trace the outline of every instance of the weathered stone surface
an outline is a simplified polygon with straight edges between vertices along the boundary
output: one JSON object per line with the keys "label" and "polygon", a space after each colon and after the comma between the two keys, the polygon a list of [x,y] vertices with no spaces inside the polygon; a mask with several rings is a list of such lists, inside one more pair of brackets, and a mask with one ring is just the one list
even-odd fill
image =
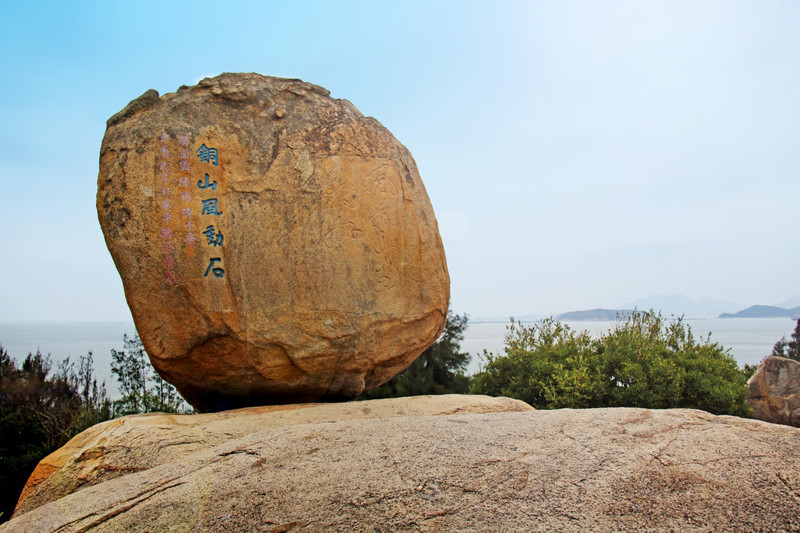
{"label": "weathered stone surface", "polygon": [[[323,406],[329,414],[311,422],[269,427],[212,443],[198,443],[196,451],[171,457],[164,450],[157,465],[89,486],[20,515],[1,527],[0,531],[138,531],[145,527],[153,531],[718,531],[800,531],[800,429],[689,410],[599,409],[427,415],[419,413],[375,419],[340,418],[334,411],[346,408],[361,411],[399,401],[388,401]],[[108,451],[118,444],[110,435],[104,446]],[[320,407],[294,410],[299,415]],[[185,441],[199,440],[193,431]]]}
{"label": "weathered stone surface", "polygon": [[752,408],[754,417],[763,421],[800,427],[800,363],[787,358],[772,356],[765,359],[748,382],[749,394],[748,403]]}
{"label": "weathered stone surface", "polygon": [[300,81],[249,74],[224,74],[162,96],[151,89],[109,120],[101,150],[97,207],[106,242],[119,271],[138,331],[156,369],[199,410],[208,411],[242,406],[351,398],[384,382],[402,370],[434,340],[443,327],[449,299],[449,281],[443,249],[434,214],[411,154],[377,120],[362,116],[349,102],[330,98],[326,89]]}
{"label": "weathered stone surface", "polygon": [[524,402],[508,398],[494,398],[477,395],[442,395],[331,404],[297,404],[254,407],[209,414],[189,415],[153,414],[129,416],[95,425],[73,438],[64,446],[42,460],[30,477],[18,502],[15,514],[21,514],[83,488],[134,472],[142,471],[221,444],[228,440],[272,428],[304,424],[323,424],[356,419],[383,419],[400,416],[419,416],[521,411],[534,409]]}

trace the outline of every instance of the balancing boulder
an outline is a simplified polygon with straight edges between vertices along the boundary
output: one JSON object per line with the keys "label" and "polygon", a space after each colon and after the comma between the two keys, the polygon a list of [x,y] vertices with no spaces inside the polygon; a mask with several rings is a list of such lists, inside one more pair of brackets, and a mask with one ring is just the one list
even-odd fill
{"label": "balancing boulder", "polygon": [[363,116],[349,101],[330,98],[328,90],[301,81],[250,74],[224,74],[162,96],[150,89],[109,120],[100,155],[97,208],[105,239],[120,275],[135,324],[155,368],[199,411],[214,411],[252,405],[348,399],[383,383],[407,367],[442,332],[449,302],[449,277],[436,219],[411,154],[375,119]]}

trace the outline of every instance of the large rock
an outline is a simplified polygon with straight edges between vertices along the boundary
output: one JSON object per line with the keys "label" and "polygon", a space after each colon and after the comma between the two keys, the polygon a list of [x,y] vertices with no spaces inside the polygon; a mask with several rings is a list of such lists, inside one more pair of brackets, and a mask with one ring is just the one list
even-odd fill
{"label": "large rock", "polygon": [[18,515],[83,488],[134,472],[143,471],[222,444],[226,441],[269,429],[299,424],[328,424],[337,421],[360,419],[383,419],[402,416],[425,416],[534,410],[529,405],[519,400],[473,395],[442,395],[331,404],[301,404],[254,407],[217,413],[194,415],[153,414],[129,416],[98,424],[76,436],[64,446],[40,461],[23,490],[15,511]]}
{"label": "large rock", "polygon": [[412,156],[380,123],[359,113],[349,102],[330,98],[326,89],[300,81],[249,74],[224,74],[160,97],[155,90],[148,91],[110,119],[101,149],[97,207],[106,242],[119,271],[138,332],[156,369],[200,411],[264,404],[346,399],[383,383],[409,365],[442,331],[449,302],[449,279],[436,220]]}
{"label": "large rock", "polygon": [[[167,416],[126,418],[123,424],[147,426],[168,440],[155,452],[159,438],[138,430],[126,435],[110,425],[93,437],[103,450],[71,444],[73,456],[83,448],[84,462],[111,452],[140,454],[145,470],[108,468],[107,478],[23,513],[19,512],[1,531],[284,531],[800,531],[800,429],[690,410],[605,409],[474,413],[452,398],[423,400],[423,408],[412,408],[416,399],[361,402],[270,413],[248,410],[199,419],[197,425],[175,424],[166,427]],[[301,416],[293,425],[265,424],[265,428],[241,433],[235,429],[253,415],[260,425],[272,417]],[[374,418],[348,416],[370,410]],[[224,439],[223,424],[235,433]],[[219,437],[206,441],[205,432]],[[145,456],[158,455],[151,464]]]}
{"label": "large rock", "polygon": [[784,424],[800,428],[800,363],[791,359],[769,355],[761,364],[748,382],[749,394],[748,403],[753,409],[753,416],[757,419],[773,423]]}

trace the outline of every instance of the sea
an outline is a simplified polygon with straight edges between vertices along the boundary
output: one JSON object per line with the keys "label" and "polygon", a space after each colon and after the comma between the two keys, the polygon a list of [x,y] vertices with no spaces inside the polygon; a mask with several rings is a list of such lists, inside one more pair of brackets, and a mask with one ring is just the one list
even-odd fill
{"label": "sea", "polygon": [[110,396],[114,398],[119,396],[117,384],[111,372],[111,349],[124,350],[124,334],[133,337],[136,333],[135,325],[131,322],[80,322],[0,323],[0,344],[19,365],[29,353],[34,353],[38,350],[44,355],[49,355],[54,365],[67,358],[77,363],[80,357],[92,352],[95,374],[99,383],[105,383]]}
{"label": "sea", "polygon": [[[95,374],[100,382],[104,382],[112,398],[118,397],[118,388],[111,372],[111,349],[120,350],[124,348],[123,335],[133,336],[137,333],[132,322],[62,322],[58,323],[0,323],[0,345],[8,351],[9,355],[20,363],[28,353],[34,353],[38,350],[45,354],[49,354],[54,364],[67,358],[76,362],[82,356],[92,351]],[[696,338],[709,338],[725,347],[740,365],[758,363],[771,352],[773,344],[785,336],[788,340],[797,322],[787,318],[698,318],[686,320]],[[468,375],[479,371],[484,361],[482,355],[484,351],[496,354],[503,353],[504,339],[508,322],[471,319],[464,333],[461,350],[472,355],[467,371]],[[579,331],[588,331],[595,337],[613,328],[615,321],[567,321],[570,328]]]}

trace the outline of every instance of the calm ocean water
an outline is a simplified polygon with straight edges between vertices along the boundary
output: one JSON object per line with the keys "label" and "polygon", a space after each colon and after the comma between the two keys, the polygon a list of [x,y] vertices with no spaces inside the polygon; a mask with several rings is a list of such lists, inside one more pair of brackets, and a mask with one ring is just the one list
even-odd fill
{"label": "calm ocean water", "polygon": [[[73,362],[90,351],[93,352],[95,372],[100,382],[104,380],[112,396],[117,396],[117,388],[111,373],[111,349],[123,350],[123,334],[135,335],[133,322],[99,322],[90,323],[0,323],[0,342],[19,363],[28,353],[39,349],[45,354],[51,354],[54,363],[69,357]],[[712,341],[718,342],[729,349],[739,364],[755,364],[771,352],[773,344],[783,336],[790,337],[796,323],[788,318],[738,318],[734,319],[686,319],[696,337],[706,337],[710,332]],[[471,321],[466,329],[462,350],[473,354],[468,372],[473,373],[479,369],[481,362],[479,355],[484,349],[494,353],[502,353],[506,324],[502,322],[483,322]],[[566,322],[575,330],[587,330],[595,336],[611,329],[615,323],[608,321],[598,322]]]}
{"label": "calm ocean water", "polygon": [[93,355],[95,373],[98,377],[98,381],[106,383],[109,392],[113,397],[117,397],[117,388],[111,372],[111,349],[123,350],[123,334],[131,336],[136,335],[136,330],[132,322],[92,322],[90,323],[0,323],[0,344],[8,351],[9,355],[20,363],[28,353],[34,352],[38,349],[44,354],[50,354],[54,362],[60,361],[68,357],[77,362],[79,358],[91,351]]}

